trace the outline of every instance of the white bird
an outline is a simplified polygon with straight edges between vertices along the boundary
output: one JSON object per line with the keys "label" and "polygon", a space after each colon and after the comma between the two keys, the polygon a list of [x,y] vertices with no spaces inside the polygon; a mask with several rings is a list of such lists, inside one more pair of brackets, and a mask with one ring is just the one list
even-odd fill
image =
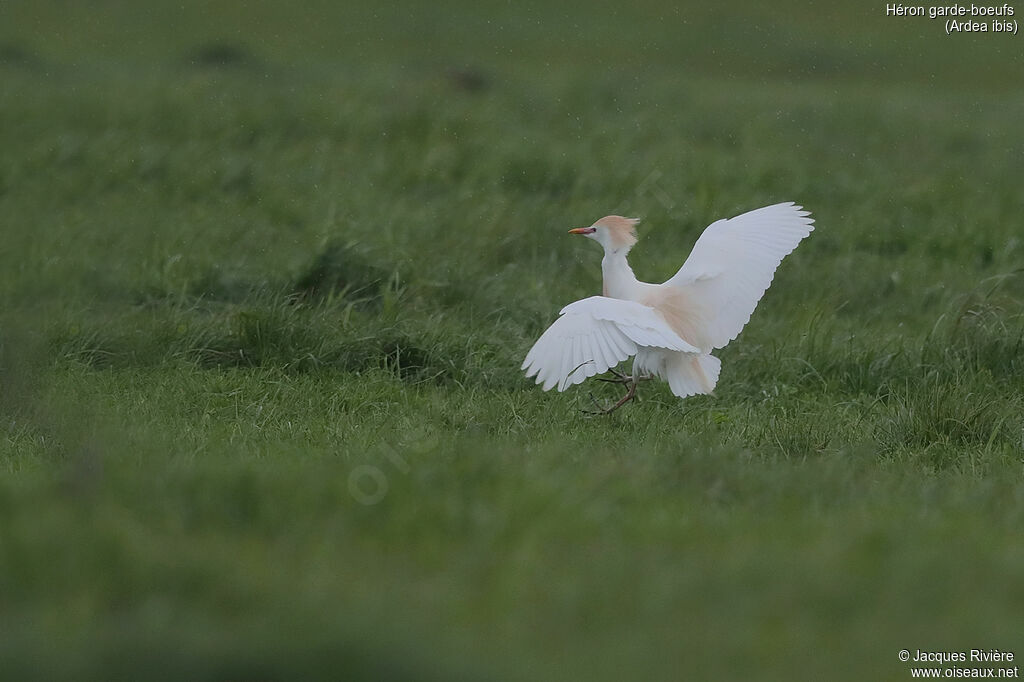
{"label": "white bird", "polygon": [[[560,392],[592,376],[611,371],[616,378],[604,380],[625,384],[628,390],[621,400],[600,412],[609,413],[634,398],[638,381],[656,376],[667,381],[672,392],[680,398],[712,392],[718,380],[721,363],[710,351],[724,347],[738,336],[771,283],[778,265],[814,228],[810,213],[791,202],[763,207],[729,219],[718,220],[705,229],[680,270],[661,285],[638,281],[627,261],[628,252],[636,242],[636,219],[608,215],[590,226],[568,230],[596,241],[605,249],[602,263],[603,295],[579,300],[561,309],[559,318],[543,333],[526,356],[522,369],[547,391],[556,386]],[[620,374],[613,368],[635,355],[632,377]]]}

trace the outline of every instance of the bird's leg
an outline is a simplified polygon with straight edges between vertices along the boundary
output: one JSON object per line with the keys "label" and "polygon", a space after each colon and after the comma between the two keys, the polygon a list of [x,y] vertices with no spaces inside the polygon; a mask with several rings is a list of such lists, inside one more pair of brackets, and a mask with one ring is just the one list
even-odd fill
{"label": "bird's leg", "polygon": [[[591,399],[598,411],[592,411],[584,410],[585,413],[593,415],[606,415],[618,409],[636,397],[636,393],[638,382],[637,378],[631,376],[625,377],[623,383],[628,385],[626,394],[617,402],[609,407],[601,408],[591,393]],[[640,379],[650,379],[648,375]]]}
{"label": "bird's leg", "polygon": [[603,414],[609,414],[624,405],[635,397],[638,384],[638,382],[634,377],[629,377],[630,380],[628,384],[628,388],[626,394],[616,403],[610,407],[604,410]]}
{"label": "bird's leg", "polygon": [[608,368],[608,374],[615,375],[612,377],[597,377],[597,381],[605,381],[611,384],[629,384],[630,378],[621,372]]}
{"label": "bird's leg", "polygon": [[595,377],[599,380],[610,383],[619,383],[627,386],[629,383],[649,380],[653,379],[653,375],[648,374],[626,375],[611,368],[607,371],[615,376],[614,378],[604,377]]}
{"label": "bird's leg", "polygon": [[585,409],[581,409],[581,412],[588,415],[595,415],[602,414],[605,408],[600,405],[595,397],[592,392],[587,392],[590,400],[594,406],[594,410]]}
{"label": "bird's leg", "polygon": [[614,378],[602,377],[596,377],[600,380],[605,382],[626,384],[633,380],[631,376],[622,373],[613,368],[609,368],[608,372],[615,376]]}

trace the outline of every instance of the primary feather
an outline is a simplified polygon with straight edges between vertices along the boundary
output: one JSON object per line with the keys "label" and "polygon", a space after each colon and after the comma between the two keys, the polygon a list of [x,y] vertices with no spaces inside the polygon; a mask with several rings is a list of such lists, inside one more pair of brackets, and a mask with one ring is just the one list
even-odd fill
{"label": "primary feather", "polygon": [[809,213],[793,203],[781,203],[713,223],[700,236],[687,260],[674,276],[660,285],[638,281],[625,258],[635,242],[635,220],[614,216],[604,217],[589,227],[570,230],[598,241],[606,251],[602,264],[605,295],[580,300],[563,308],[558,319],[545,331],[528,353],[522,367],[545,391],[557,386],[560,392],[635,356],[634,375],[649,374],[665,378],[674,394],[681,397],[711,392],[719,379],[720,361],[709,353],[726,345],[740,333],[770,284],[781,261],[815,228]]}

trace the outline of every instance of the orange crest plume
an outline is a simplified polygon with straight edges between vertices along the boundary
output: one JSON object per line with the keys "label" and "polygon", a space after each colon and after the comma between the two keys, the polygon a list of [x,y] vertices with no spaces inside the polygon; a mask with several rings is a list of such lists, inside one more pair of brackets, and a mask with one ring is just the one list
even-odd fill
{"label": "orange crest plume", "polygon": [[594,224],[603,226],[608,230],[615,248],[632,247],[637,241],[636,226],[640,221],[635,218],[628,218],[613,215],[602,218]]}

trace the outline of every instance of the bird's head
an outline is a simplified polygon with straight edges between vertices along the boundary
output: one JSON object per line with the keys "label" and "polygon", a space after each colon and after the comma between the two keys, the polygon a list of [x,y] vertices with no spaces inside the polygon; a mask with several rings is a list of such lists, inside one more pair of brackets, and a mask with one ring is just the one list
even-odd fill
{"label": "bird's head", "polygon": [[601,244],[606,253],[626,253],[637,242],[636,227],[639,220],[620,216],[606,216],[588,227],[575,228],[568,231],[572,234],[583,235],[596,241]]}

